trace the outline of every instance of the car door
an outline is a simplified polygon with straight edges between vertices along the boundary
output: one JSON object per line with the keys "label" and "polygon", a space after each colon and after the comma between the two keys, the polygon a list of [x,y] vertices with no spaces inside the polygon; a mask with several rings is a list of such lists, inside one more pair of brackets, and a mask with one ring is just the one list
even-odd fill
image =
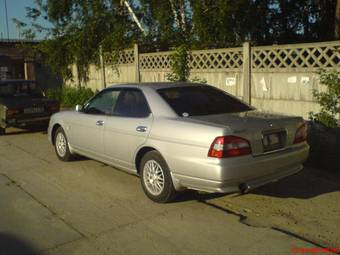
{"label": "car door", "polygon": [[107,120],[107,116],[111,115],[120,91],[114,90],[104,90],[97,95],[86,104],[81,112],[79,112],[79,116],[74,120],[72,127],[72,146],[81,151],[93,156],[102,158],[104,155],[103,135],[104,131],[104,127]]}
{"label": "car door", "polygon": [[104,130],[104,146],[106,155],[114,164],[126,169],[132,169],[134,165],[134,157],[137,150],[146,140],[150,130],[153,119],[151,112],[145,97],[140,89],[134,88],[125,88],[120,93],[112,116],[108,116]]}

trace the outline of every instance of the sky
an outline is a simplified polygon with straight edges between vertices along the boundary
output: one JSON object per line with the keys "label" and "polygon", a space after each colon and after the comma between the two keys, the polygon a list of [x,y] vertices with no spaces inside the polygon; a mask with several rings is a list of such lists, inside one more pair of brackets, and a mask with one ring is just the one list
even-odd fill
{"label": "sky", "polygon": [[[19,33],[12,19],[15,18],[26,23],[30,23],[29,19],[27,18],[26,17],[26,11],[25,7],[33,7],[34,5],[34,0],[7,0],[8,24],[9,22],[9,35],[10,39],[18,39],[19,37]],[[5,8],[5,0],[0,0],[0,39],[7,39],[6,17]],[[41,39],[43,35],[37,35],[37,39]]]}

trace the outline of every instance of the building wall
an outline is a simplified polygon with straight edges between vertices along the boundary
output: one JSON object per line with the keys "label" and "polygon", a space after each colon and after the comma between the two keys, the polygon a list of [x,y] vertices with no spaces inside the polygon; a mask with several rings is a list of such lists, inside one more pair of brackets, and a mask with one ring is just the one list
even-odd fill
{"label": "building wall", "polygon": [[17,79],[36,80],[41,87],[45,90],[62,86],[63,81],[61,78],[54,74],[52,72],[42,59],[33,59],[27,56],[22,49],[22,44],[33,44],[37,43],[36,41],[14,40],[0,40],[0,79]]}

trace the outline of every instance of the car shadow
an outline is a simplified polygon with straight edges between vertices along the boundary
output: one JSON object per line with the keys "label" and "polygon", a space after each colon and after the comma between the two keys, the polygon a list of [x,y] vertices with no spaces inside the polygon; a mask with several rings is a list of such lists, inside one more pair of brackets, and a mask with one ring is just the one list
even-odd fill
{"label": "car shadow", "polygon": [[254,194],[270,196],[282,198],[292,198],[307,199],[315,197],[324,194],[333,192],[340,191],[340,175],[332,173],[324,172],[322,170],[309,168],[304,168],[303,170],[296,174],[285,178],[276,182],[268,184],[253,190],[251,193]]}
{"label": "car shadow", "polygon": [[[74,162],[89,161],[93,159],[91,159],[81,155],[76,154],[75,156],[74,154],[74,157],[72,161]],[[97,161],[98,163],[102,164],[101,162]]]}
{"label": "car shadow", "polygon": [[206,193],[200,192],[193,190],[186,190],[177,195],[177,196],[173,202],[174,203],[184,202],[197,200],[198,201],[204,201],[221,197],[226,196],[226,194],[218,193]]}
{"label": "car shadow", "polygon": [[0,233],[0,254],[17,255],[43,255],[42,253],[37,251],[38,250],[31,245],[31,244],[12,234],[6,233]]}

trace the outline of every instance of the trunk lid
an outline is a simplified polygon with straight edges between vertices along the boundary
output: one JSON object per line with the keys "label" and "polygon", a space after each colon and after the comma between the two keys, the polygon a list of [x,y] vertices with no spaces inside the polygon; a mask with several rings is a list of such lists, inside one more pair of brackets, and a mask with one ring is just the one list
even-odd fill
{"label": "trunk lid", "polygon": [[246,139],[250,142],[252,150],[252,154],[256,155],[288,147],[292,145],[295,137],[295,133],[298,127],[304,120],[300,117],[292,117],[260,112],[261,111],[248,111],[246,112],[199,116],[190,116],[190,118],[197,120],[224,126],[228,128],[232,132],[225,135],[235,135]]}

